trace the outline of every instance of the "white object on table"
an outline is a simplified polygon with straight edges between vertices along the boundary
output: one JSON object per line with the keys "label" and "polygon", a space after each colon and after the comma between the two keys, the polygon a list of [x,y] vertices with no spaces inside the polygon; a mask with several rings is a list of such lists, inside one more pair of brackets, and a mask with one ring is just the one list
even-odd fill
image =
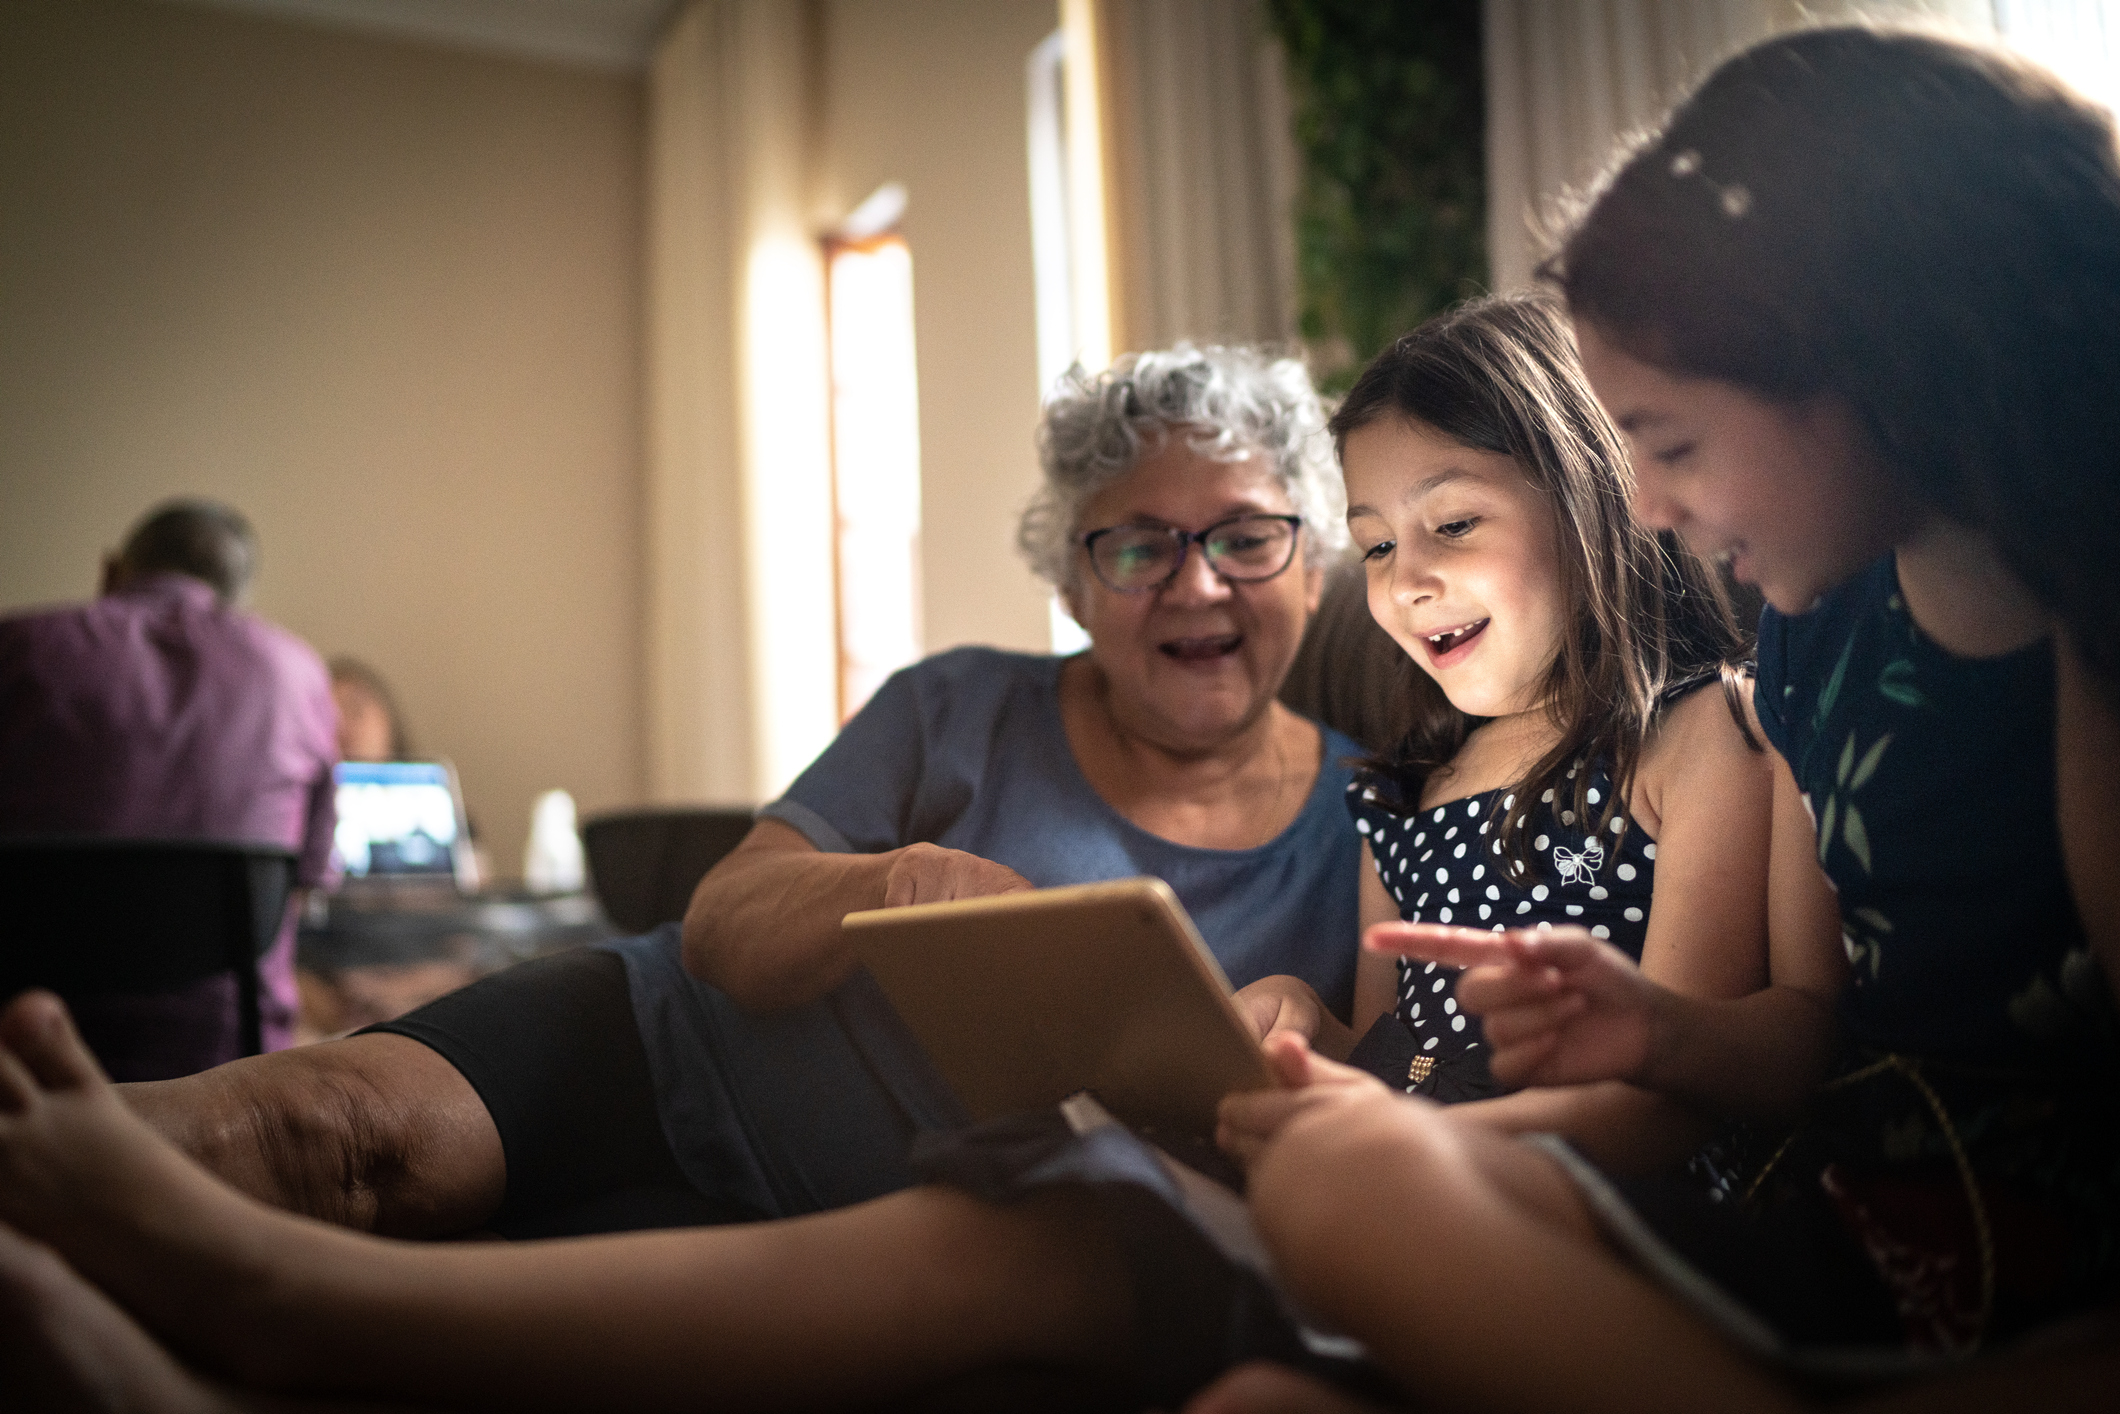
{"label": "white object on table", "polygon": [[534,804],[530,830],[524,853],[523,875],[526,887],[533,893],[558,894],[578,892],[585,886],[585,857],[578,832],[575,801],[566,790],[556,789],[543,792]]}

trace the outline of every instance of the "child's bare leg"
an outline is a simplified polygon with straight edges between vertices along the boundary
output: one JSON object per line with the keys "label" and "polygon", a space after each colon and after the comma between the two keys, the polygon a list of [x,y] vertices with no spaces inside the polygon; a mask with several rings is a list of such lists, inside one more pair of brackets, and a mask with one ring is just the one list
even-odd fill
{"label": "child's bare leg", "polygon": [[183,1367],[107,1297],[70,1269],[52,1250],[0,1227],[0,1366],[8,1375],[0,1394],[0,1410],[34,1410],[41,1414],[387,1414],[379,1407],[289,1401],[219,1388]]}
{"label": "child's bare leg", "polygon": [[1292,1120],[1252,1168],[1250,1191],[1255,1214],[1289,1286],[1323,1315],[1357,1337],[1408,1390],[1443,1403],[1493,1410],[1600,1410],[1792,1409],[1797,1401],[1755,1365],[1610,1255],[1594,1238],[1563,1174],[1545,1154],[1522,1144],[1377,1091]]}
{"label": "child's bare leg", "polygon": [[582,1407],[814,1406],[917,1384],[956,1370],[1004,1359],[1087,1360],[1124,1345],[1131,1305],[1123,1263],[1097,1227],[1065,1196],[1005,1211],[948,1191],[921,1190],[792,1223],[520,1245],[421,1246],[364,1237],[270,1210],[220,1184],[154,1135],[117,1100],[52,997],[27,995],[0,1014],[0,1216],[53,1247],[190,1360],[255,1387],[422,1399],[449,1406]]}

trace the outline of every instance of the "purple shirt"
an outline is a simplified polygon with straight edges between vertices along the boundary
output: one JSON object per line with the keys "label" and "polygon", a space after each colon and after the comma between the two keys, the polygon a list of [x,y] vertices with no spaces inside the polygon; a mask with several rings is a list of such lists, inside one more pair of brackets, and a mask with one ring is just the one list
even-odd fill
{"label": "purple shirt", "polygon": [[[316,885],[327,875],[332,841],[336,717],[325,666],[307,643],[271,623],[221,603],[212,587],[188,576],[159,573],[88,603],[0,619],[0,835],[84,835],[261,843],[298,850],[297,882]],[[292,912],[280,938],[261,961],[265,1048],[290,1044],[295,1007]],[[168,998],[110,999],[132,1016],[215,1007],[226,1013],[230,1055],[234,1032],[233,981],[217,979]]]}

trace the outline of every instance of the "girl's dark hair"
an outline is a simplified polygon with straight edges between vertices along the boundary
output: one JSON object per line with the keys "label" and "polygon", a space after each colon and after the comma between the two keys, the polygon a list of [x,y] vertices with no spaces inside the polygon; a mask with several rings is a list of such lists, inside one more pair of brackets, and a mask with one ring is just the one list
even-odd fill
{"label": "girl's dark hair", "polygon": [[[1508,793],[1498,841],[1520,877],[1536,870],[1522,828],[1548,790],[1556,792],[1555,813],[1567,810],[1602,831],[1627,799],[1644,742],[1667,688],[1707,675],[1741,654],[1744,642],[1719,579],[1671,534],[1655,535],[1630,514],[1632,475],[1622,440],[1584,380],[1565,315],[1553,297],[1536,293],[1483,298],[1460,306],[1400,338],[1365,369],[1328,425],[1343,456],[1349,435],[1384,418],[1419,424],[1471,449],[1510,456],[1553,511],[1558,529],[1560,590],[1573,618],[1549,673],[1547,703],[1562,737]],[[1369,764],[1407,810],[1417,806],[1426,778],[1453,759],[1479,721],[1455,709],[1426,673],[1409,673],[1413,727],[1392,757]],[[1614,792],[1595,810],[1586,799],[1591,773],[1576,764],[1599,758],[1609,763]]]}
{"label": "girl's dark hair", "polygon": [[1572,313],[1642,361],[1682,374],[1720,379],[1780,401],[1829,394],[1845,402],[1906,491],[1951,519],[1986,531],[2013,571],[2060,620],[2111,696],[2120,693],[2120,356],[2120,172],[2112,117],[2033,65],[2003,53],[1923,34],[1870,28],[1823,28],[1771,40],[1726,61],[1613,176],[1543,273],[1561,285]]}

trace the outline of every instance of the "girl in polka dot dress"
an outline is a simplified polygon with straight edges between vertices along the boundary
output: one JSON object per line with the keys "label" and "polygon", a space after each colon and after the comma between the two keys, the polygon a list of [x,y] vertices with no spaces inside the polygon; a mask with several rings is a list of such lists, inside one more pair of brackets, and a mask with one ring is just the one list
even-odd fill
{"label": "girl in polka dot dress", "polygon": [[[1735,998],[1765,985],[1770,776],[1731,708],[1742,678],[1718,670],[1741,652],[1741,639],[1717,579],[1673,538],[1646,531],[1628,513],[1629,471],[1618,437],[1584,383],[1564,321],[1547,298],[1520,295],[1473,302],[1406,335],[1364,371],[1332,422],[1347,482],[1350,528],[1366,563],[1370,611],[1406,652],[1413,728],[1391,759],[1370,763],[1347,800],[1365,844],[1364,926],[1402,919],[1495,928],[1580,923],[1640,960],[1647,974],[1680,993]],[[1273,1028],[1304,1030],[1316,1049],[1437,1100],[1484,1100],[1472,1113],[1507,1130],[1555,1130],[1604,1155],[1657,1163],[1698,1143],[1700,1131],[1664,1101],[1619,1085],[1503,1094],[1487,1072],[1481,1023],[1458,1006],[1455,968],[1364,953],[1353,1028],[1341,1028],[1318,1007],[1283,1006]],[[1246,991],[1299,990],[1293,979],[1268,979]]]}

